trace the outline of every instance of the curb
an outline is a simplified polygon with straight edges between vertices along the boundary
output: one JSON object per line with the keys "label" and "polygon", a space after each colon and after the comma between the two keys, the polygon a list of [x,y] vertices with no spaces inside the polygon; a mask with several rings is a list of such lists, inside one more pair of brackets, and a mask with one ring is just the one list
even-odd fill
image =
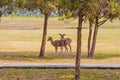
{"label": "curb", "polygon": [[[21,69],[28,68],[32,68],[47,69],[62,69],[75,68],[75,64],[73,63],[33,63],[29,62],[31,63],[25,62],[16,62],[18,63],[14,62],[16,63],[12,62],[7,62],[9,63],[0,63],[0,68],[14,68]],[[95,64],[91,63],[87,64],[88,63],[84,64],[86,63],[83,64],[83,62],[80,67],[80,68],[85,69],[120,69],[120,64],[110,63],[104,64],[106,63],[93,63]]]}

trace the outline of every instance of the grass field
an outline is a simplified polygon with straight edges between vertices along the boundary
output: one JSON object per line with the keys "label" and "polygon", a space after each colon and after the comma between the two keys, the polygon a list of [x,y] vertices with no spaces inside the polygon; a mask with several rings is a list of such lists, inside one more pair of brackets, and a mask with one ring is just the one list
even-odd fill
{"label": "grass field", "polygon": [[[77,23],[76,25],[77,20],[75,20],[70,23],[66,24],[62,21],[60,21],[56,18],[51,18],[49,19],[48,30],[48,35],[46,36],[52,36],[54,40],[56,39],[60,39],[59,33],[64,33],[67,35],[64,37],[70,37],[72,40],[72,46],[73,52],[71,53],[54,53],[54,47],[49,43],[51,42],[47,42],[46,47],[46,51],[45,58],[43,59],[38,58],[40,46],[41,46],[42,30],[43,22],[43,18],[41,17],[35,18],[37,17],[11,17],[3,17],[0,26],[0,49],[0,61],[29,61],[48,62],[73,62],[75,61],[76,45],[76,29]],[[119,21],[114,21],[114,23],[112,23],[108,22],[99,29],[99,33],[97,39],[97,43],[96,47],[95,56],[94,58],[90,60],[86,58],[87,54],[87,45],[88,29],[86,29],[88,25],[86,22],[83,26],[84,28],[82,32],[83,36],[82,37],[82,61],[85,62],[119,62],[120,58],[120,30],[119,25],[120,27]]]}
{"label": "grass field", "polygon": [[[58,70],[54,69],[0,69],[0,80],[74,80],[74,69],[56,69]],[[82,69],[81,72],[81,80],[120,80],[120,70],[110,70],[108,69],[104,70],[100,69],[102,70],[94,69]]]}
{"label": "grass field", "polygon": [[[16,30],[20,29],[18,30],[24,30],[26,29],[31,30],[35,29],[34,30],[43,28],[43,26],[44,18],[42,17],[17,17],[11,16],[13,17],[2,17],[2,22],[0,23],[0,27],[1,31],[3,29],[11,30],[18,29]],[[48,28],[51,29],[75,29],[77,26],[77,19],[74,20],[70,19],[72,20],[68,20],[60,21],[58,17],[50,17],[48,21],[49,21],[48,24]],[[102,24],[101,28],[111,28],[113,29],[118,28],[116,29],[120,28],[120,24],[119,23],[120,21],[116,20],[115,19],[112,23],[108,21],[109,22],[106,22],[103,26]],[[84,29],[88,28],[88,23],[86,22],[84,23],[83,24],[83,28],[86,28]]]}
{"label": "grass field", "polygon": [[[49,43],[51,42],[47,42],[46,47],[45,57],[44,58],[40,58],[38,57],[41,44],[42,33],[43,23],[43,17],[2,17],[2,21],[0,24],[0,62],[17,61],[24,61],[37,62],[41,62],[45,63],[50,62],[60,63],[64,62],[68,63],[75,62],[76,44],[76,32],[77,20],[72,21],[69,23],[65,24],[64,21],[59,21],[58,18],[50,18],[49,20],[48,29],[48,33],[47,37],[52,36],[54,40],[56,39],[60,39],[59,33],[64,33],[67,35],[64,37],[68,37],[72,39],[72,46],[73,52],[65,53],[55,53],[54,47]],[[82,35],[83,33],[82,40],[82,51],[81,62],[86,63],[119,63],[120,59],[120,26],[119,21],[115,20],[114,23],[107,22],[107,23],[102,26],[99,30],[99,33],[97,39],[97,43],[96,47],[95,56],[93,59],[88,59],[86,58],[87,54],[87,46],[88,28],[88,24],[86,23],[83,24],[83,28]],[[4,69],[0,69],[0,80],[74,80],[74,69],[23,69],[6,69],[2,68]],[[120,70],[113,70],[105,69],[107,70],[89,69],[82,69],[81,72],[81,80],[120,80]]]}

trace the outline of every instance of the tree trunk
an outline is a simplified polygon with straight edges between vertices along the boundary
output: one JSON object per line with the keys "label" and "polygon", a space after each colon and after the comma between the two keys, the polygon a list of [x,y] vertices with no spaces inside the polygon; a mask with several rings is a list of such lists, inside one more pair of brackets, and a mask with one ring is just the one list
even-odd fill
{"label": "tree trunk", "polygon": [[0,12],[0,24],[1,22],[2,12]]}
{"label": "tree trunk", "polygon": [[75,73],[75,80],[80,80],[80,64],[81,50],[81,44],[82,32],[81,34],[82,30],[82,23],[83,21],[82,17],[83,19],[82,10],[80,10],[78,14],[79,17],[78,22],[77,36],[77,47],[76,60]]}
{"label": "tree trunk", "polygon": [[1,15],[0,17],[0,24],[1,22]]}
{"label": "tree trunk", "polygon": [[47,27],[48,17],[49,17],[46,13],[45,15],[44,26],[43,30],[43,34],[41,47],[39,57],[44,57],[45,51],[46,39],[47,31]]}
{"label": "tree trunk", "polygon": [[96,45],[96,42],[98,30],[99,26],[98,25],[98,17],[96,17],[96,21],[94,31],[93,35],[92,46],[90,52],[90,57],[94,57],[94,53]]}
{"label": "tree trunk", "polygon": [[88,57],[87,55],[88,59],[90,56],[90,52],[91,44],[92,32],[92,23],[90,19],[89,20],[89,30],[88,43]]}

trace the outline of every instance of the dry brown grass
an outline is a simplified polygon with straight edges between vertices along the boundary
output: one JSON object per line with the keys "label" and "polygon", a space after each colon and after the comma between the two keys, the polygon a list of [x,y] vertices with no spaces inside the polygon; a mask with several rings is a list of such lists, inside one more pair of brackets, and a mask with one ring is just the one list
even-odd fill
{"label": "dry brown grass", "polygon": [[[0,54],[1,58],[0,59],[2,60],[9,61],[7,60],[14,61],[23,61],[48,62],[75,62],[75,58],[76,44],[76,30],[74,29],[60,29],[62,30],[54,29],[49,29],[48,32],[48,36],[52,36],[54,40],[60,38],[58,34],[61,33],[65,33],[66,35],[66,37],[68,37],[72,38],[72,46],[73,52],[71,53],[53,53],[55,52],[54,47],[49,43],[51,42],[47,42],[46,47],[46,57],[43,59],[38,58],[39,52],[40,47],[41,43],[42,30],[1,30],[0,37],[1,35],[0,42]],[[115,33],[111,33],[112,30],[110,29],[106,29],[100,30],[97,42],[95,58],[93,59],[88,59],[86,58],[87,54],[87,32],[89,32],[85,29],[83,29],[82,54],[82,62],[86,63],[89,62],[95,63],[96,62],[111,62],[118,63],[119,61],[120,52],[119,51],[120,45],[119,39],[120,41],[119,34],[119,29],[114,29]]]}
{"label": "dry brown grass", "polygon": [[[76,21],[77,23],[77,20],[73,21],[72,22],[68,24],[64,24],[64,22],[63,21],[59,21],[58,18],[50,18],[49,21],[48,28],[48,33],[47,37],[50,36],[52,36],[54,40],[56,39],[60,39],[59,33],[64,33],[67,35],[64,37],[68,37],[72,38],[72,46],[73,52],[71,53],[57,53],[59,54],[54,53],[54,47],[49,43],[51,42],[47,42],[46,49],[45,58],[43,59],[38,58],[40,46],[41,46],[42,30],[41,28],[43,28],[43,18],[29,17],[12,17],[14,18],[8,17],[4,17],[2,18],[2,22],[0,25],[0,60],[2,61],[6,60],[4,61],[28,61],[47,62],[73,62],[75,61],[76,45],[76,31],[75,27],[77,26]],[[95,58],[91,59],[88,59],[86,58],[87,54],[87,43],[88,31],[87,29],[83,29],[82,34],[83,34],[82,39],[82,62],[119,62],[120,52],[120,32],[120,28],[116,28],[114,29],[109,28],[107,29],[99,29],[99,33],[97,38],[97,42],[95,54]],[[119,23],[117,20],[116,22],[112,24],[113,23],[108,22],[104,25],[101,27],[106,26],[111,27],[116,26],[114,27],[119,27]],[[83,27],[87,27],[89,25],[85,23]],[[32,29],[33,30],[28,30],[28,29]],[[74,29],[69,29],[72,28]]]}

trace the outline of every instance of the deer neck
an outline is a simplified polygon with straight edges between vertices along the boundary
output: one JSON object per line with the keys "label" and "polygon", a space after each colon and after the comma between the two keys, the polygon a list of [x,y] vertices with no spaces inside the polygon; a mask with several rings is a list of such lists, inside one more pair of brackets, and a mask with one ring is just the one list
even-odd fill
{"label": "deer neck", "polygon": [[53,46],[53,39],[51,39],[51,43]]}
{"label": "deer neck", "polygon": [[61,40],[64,40],[64,38],[61,38]]}

